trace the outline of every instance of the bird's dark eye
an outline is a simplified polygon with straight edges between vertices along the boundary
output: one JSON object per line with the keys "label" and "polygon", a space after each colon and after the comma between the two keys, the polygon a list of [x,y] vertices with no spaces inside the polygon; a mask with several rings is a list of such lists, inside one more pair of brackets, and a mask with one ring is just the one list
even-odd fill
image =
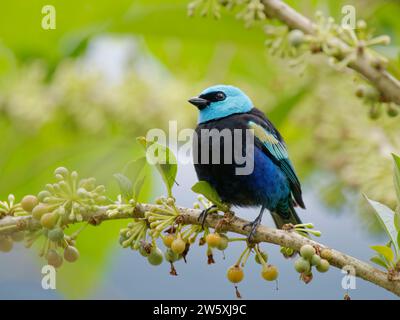
{"label": "bird's dark eye", "polygon": [[215,98],[217,101],[221,101],[225,99],[226,97],[226,95],[222,92],[217,92],[215,96]]}
{"label": "bird's dark eye", "polygon": [[224,92],[220,91],[215,91],[217,92],[211,92],[204,94],[200,95],[199,98],[203,98],[212,103],[212,102],[216,102],[221,101],[226,99],[226,96]]}

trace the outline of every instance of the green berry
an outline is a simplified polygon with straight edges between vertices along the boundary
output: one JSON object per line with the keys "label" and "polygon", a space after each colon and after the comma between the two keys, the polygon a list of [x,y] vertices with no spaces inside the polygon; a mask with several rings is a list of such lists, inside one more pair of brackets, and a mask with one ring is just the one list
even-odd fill
{"label": "green berry", "polygon": [[63,258],[58,254],[56,250],[52,249],[47,253],[47,260],[48,264],[53,266],[54,268],[58,268],[61,266],[63,262]]}
{"label": "green berry", "polygon": [[327,260],[323,259],[321,259],[320,264],[316,266],[316,268],[319,272],[323,273],[328,271],[330,266],[329,262]]}
{"label": "green berry", "polygon": [[51,197],[51,193],[48,191],[45,190],[40,192],[39,193],[37,197],[40,202],[44,202],[44,198],[45,199],[49,197]]}
{"label": "green berry", "polygon": [[61,241],[64,237],[64,233],[62,229],[58,227],[51,230],[49,230],[48,234],[48,238],[52,241],[56,242]]}
{"label": "green berry", "polygon": [[355,94],[356,92],[356,96],[360,98],[364,97],[366,89],[366,86],[364,85],[359,85],[357,88]]}
{"label": "green berry", "polygon": [[64,259],[69,262],[74,262],[78,259],[80,255],[78,250],[76,247],[72,246],[67,246],[64,250]]}
{"label": "green berry", "polygon": [[11,238],[7,236],[0,236],[0,252],[10,252],[12,250],[13,246],[13,242]]}
{"label": "green berry", "polygon": [[59,216],[54,212],[50,212],[52,213],[46,213],[43,215],[42,216],[40,220],[42,226],[48,229],[50,229],[54,228],[57,223]]}
{"label": "green berry", "polygon": [[174,252],[170,249],[167,249],[164,254],[165,259],[169,262],[172,263],[179,260],[181,257],[180,255]]}
{"label": "green berry", "polygon": [[321,258],[322,258],[329,261],[331,258],[332,260],[333,255],[332,251],[329,249],[325,249],[327,248],[323,249],[322,249],[320,254]]}
{"label": "green berry", "polygon": [[[266,252],[260,251],[260,253],[265,263],[267,263],[268,259],[268,254]],[[255,262],[259,264],[263,264],[262,263],[260,259],[258,254],[256,254],[255,257]]]}
{"label": "green berry", "polygon": [[47,205],[42,203],[40,203],[34,207],[32,211],[32,215],[34,219],[39,220],[40,220],[43,215],[49,212],[49,209]]}
{"label": "green berry", "polygon": [[303,245],[300,250],[300,254],[303,258],[307,259],[311,259],[311,258],[316,252],[314,247],[310,245],[306,244],[308,245]]}
{"label": "green berry", "polygon": [[391,105],[390,104],[387,110],[387,113],[389,117],[396,117],[399,113],[397,109],[396,109]]}
{"label": "green berry", "polygon": [[147,258],[149,263],[156,266],[161,264],[163,260],[163,255],[162,251],[158,248],[157,247],[153,247],[150,254]]}
{"label": "green berry", "polygon": [[298,273],[302,273],[309,272],[311,267],[310,264],[310,262],[304,258],[300,257],[302,258],[300,258],[296,260],[294,265],[295,269]]}
{"label": "green berry", "polygon": [[24,197],[21,202],[21,205],[24,210],[28,212],[32,212],[33,208],[37,205],[38,205],[39,201],[36,196],[32,195],[28,195]]}
{"label": "green berry", "polygon": [[144,243],[140,245],[139,248],[139,253],[144,257],[148,257],[150,254],[151,253],[146,250],[147,248],[145,247],[150,245]]}
{"label": "green berry", "polygon": [[220,242],[217,247],[217,249],[222,251],[226,250],[229,244],[229,240],[227,236],[224,234],[220,234]]}
{"label": "green berry", "polygon": [[319,265],[321,261],[321,257],[319,256],[320,255],[314,254],[311,259],[311,265],[315,266]]}
{"label": "green berry", "polygon": [[291,31],[290,31],[288,35],[288,40],[291,46],[297,47],[301,45],[304,41],[304,34],[301,30],[295,29]]}

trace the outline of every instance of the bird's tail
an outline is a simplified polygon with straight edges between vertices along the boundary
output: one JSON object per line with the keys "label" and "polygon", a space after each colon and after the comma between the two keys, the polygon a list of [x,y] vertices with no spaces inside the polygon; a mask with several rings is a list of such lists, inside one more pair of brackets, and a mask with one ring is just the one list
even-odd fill
{"label": "bird's tail", "polygon": [[295,210],[293,206],[291,205],[290,205],[288,210],[284,213],[272,212],[272,217],[276,226],[278,229],[282,229],[282,226],[289,223],[294,225],[302,223]]}

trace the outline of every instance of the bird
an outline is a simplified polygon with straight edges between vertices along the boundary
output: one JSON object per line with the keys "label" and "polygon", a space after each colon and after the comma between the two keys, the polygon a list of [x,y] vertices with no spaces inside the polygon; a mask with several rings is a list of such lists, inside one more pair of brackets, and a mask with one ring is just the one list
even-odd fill
{"label": "bird", "polygon": [[[265,210],[269,211],[277,228],[281,229],[288,224],[296,225],[302,223],[294,207],[305,208],[300,181],[297,176],[293,165],[289,158],[287,148],[282,135],[264,113],[255,107],[249,97],[239,88],[229,85],[215,85],[205,89],[197,96],[189,99],[188,102],[198,108],[199,113],[197,126],[194,132],[197,138],[193,140],[193,158],[195,170],[199,181],[205,181],[214,188],[223,202],[231,206],[240,207],[259,207],[260,211],[256,219],[242,228],[249,228],[248,241],[252,240],[261,221]],[[249,145],[253,151],[250,158],[253,162],[253,167],[251,172],[247,174],[237,174],[237,169],[244,166],[234,156],[235,150],[240,145],[242,156]],[[234,136],[235,130],[243,133],[239,142],[225,139],[224,134],[217,145],[210,134],[204,137],[204,133],[213,131],[218,133],[227,132]],[[199,218],[203,226],[208,213],[217,206],[213,206],[203,210]],[[244,138],[246,130],[253,135],[252,143]],[[219,153],[219,162],[213,163],[213,156]],[[230,147],[230,153],[224,153],[226,147]]]}

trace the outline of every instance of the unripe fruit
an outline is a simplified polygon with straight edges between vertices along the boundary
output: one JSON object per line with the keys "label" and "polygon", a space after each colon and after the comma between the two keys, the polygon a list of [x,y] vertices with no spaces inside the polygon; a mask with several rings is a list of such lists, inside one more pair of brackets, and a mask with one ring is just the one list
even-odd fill
{"label": "unripe fruit", "polygon": [[295,266],[295,270],[300,273],[305,273],[310,271],[311,265],[310,267],[310,262],[304,258],[298,258],[300,259],[296,260],[294,266]]}
{"label": "unripe fruit", "polygon": [[3,252],[10,252],[12,250],[13,246],[13,242],[11,238],[7,236],[3,237],[0,237],[0,251]]}
{"label": "unripe fruit", "polygon": [[174,241],[175,237],[172,234],[168,234],[163,237],[163,242],[166,247],[170,248],[173,241]]}
{"label": "unripe fruit", "polygon": [[40,202],[44,202],[44,198],[45,200],[46,198],[51,197],[51,193],[49,191],[45,190],[39,192],[37,197]]}
{"label": "unripe fruit", "polygon": [[34,219],[39,220],[40,220],[43,215],[49,212],[49,209],[47,205],[42,203],[40,203],[34,207],[32,211],[32,215]]}
{"label": "unripe fruit", "polygon": [[179,260],[180,259],[180,255],[174,252],[170,249],[169,250],[168,248],[164,254],[165,258],[168,262],[172,263]]}
{"label": "unripe fruit", "polygon": [[393,106],[389,106],[387,110],[387,112],[388,116],[392,117],[396,117],[399,113],[397,109],[396,110]]}
{"label": "unripe fruit", "polygon": [[297,47],[301,45],[304,41],[304,34],[301,30],[295,29],[291,31],[290,31],[288,35],[288,40],[291,46]]}
{"label": "unripe fruit", "polygon": [[234,283],[238,283],[242,281],[244,277],[244,273],[241,267],[236,265],[234,265],[229,268],[227,272],[227,277],[230,282]]}
{"label": "unripe fruit", "polygon": [[47,256],[47,260],[48,264],[53,266],[54,268],[58,268],[62,265],[63,261],[63,258],[58,254],[56,250],[52,249],[48,252]]}
{"label": "unripe fruit", "polygon": [[209,246],[213,248],[217,247],[220,243],[221,242],[221,238],[219,234],[217,233],[211,233],[206,236],[206,242]]}
{"label": "unripe fruit", "polygon": [[[265,263],[267,263],[268,259],[268,254],[266,252],[260,251],[260,253]],[[256,254],[255,257],[255,262],[259,264],[263,264],[262,263],[260,259],[258,254]]]}
{"label": "unripe fruit", "polygon": [[153,247],[151,251],[151,252],[147,258],[149,263],[156,266],[161,264],[163,260],[163,255],[162,251],[158,248],[157,247]]}
{"label": "unripe fruit", "polygon": [[53,229],[56,224],[58,220],[58,215],[53,212],[49,213],[47,213],[42,216],[40,220],[42,226],[48,229]]}
{"label": "unripe fruit", "polygon": [[321,257],[316,254],[312,256],[311,261],[311,265],[315,266],[319,265],[321,261]]}
{"label": "unripe fruit", "polygon": [[36,196],[32,195],[28,195],[24,197],[21,202],[21,205],[24,210],[28,212],[32,212],[33,208],[37,205],[38,205],[39,202]]}
{"label": "unripe fruit", "polygon": [[300,250],[300,254],[303,258],[307,259],[311,259],[311,258],[316,252],[313,246],[309,245],[303,245]]}
{"label": "unripe fruit", "polygon": [[78,259],[80,255],[78,250],[76,247],[72,246],[67,246],[64,251],[64,259],[69,262],[74,262]]}
{"label": "unripe fruit", "polygon": [[217,249],[222,251],[226,249],[228,247],[229,243],[228,237],[224,234],[221,234],[220,237],[220,242],[217,247]]}
{"label": "unripe fruit", "polygon": [[364,88],[367,88],[363,85],[359,85],[356,90],[356,92],[355,92],[357,97],[361,98],[364,97],[366,89]]}
{"label": "unripe fruit", "polygon": [[19,242],[23,240],[25,235],[26,234],[22,231],[18,231],[20,232],[16,232],[12,234],[11,233],[11,237],[14,242]]}
{"label": "unripe fruit", "polygon": [[[145,245],[146,247],[146,244],[141,244],[139,247],[139,253],[144,257],[148,257],[150,254],[151,253],[147,251]],[[147,246],[151,246],[149,245],[147,243]]]}
{"label": "unripe fruit", "polygon": [[263,265],[262,272],[261,270],[261,275],[265,280],[269,281],[273,281],[277,279],[279,274],[277,267],[272,265]]}
{"label": "unripe fruit", "polygon": [[52,241],[56,242],[61,241],[64,237],[64,233],[62,229],[58,227],[58,228],[53,229],[48,231],[48,238]]}
{"label": "unripe fruit", "polygon": [[321,258],[322,258],[329,261],[331,259],[332,259],[333,254],[331,250],[327,249],[322,249],[320,253]]}
{"label": "unripe fruit", "polygon": [[182,254],[185,250],[186,246],[185,240],[184,242],[181,238],[177,238],[172,242],[171,247],[172,251],[178,254]]}
{"label": "unripe fruit", "polygon": [[323,273],[328,271],[330,266],[329,262],[327,260],[323,259],[321,259],[320,264],[316,266],[316,268],[319,272]]}

